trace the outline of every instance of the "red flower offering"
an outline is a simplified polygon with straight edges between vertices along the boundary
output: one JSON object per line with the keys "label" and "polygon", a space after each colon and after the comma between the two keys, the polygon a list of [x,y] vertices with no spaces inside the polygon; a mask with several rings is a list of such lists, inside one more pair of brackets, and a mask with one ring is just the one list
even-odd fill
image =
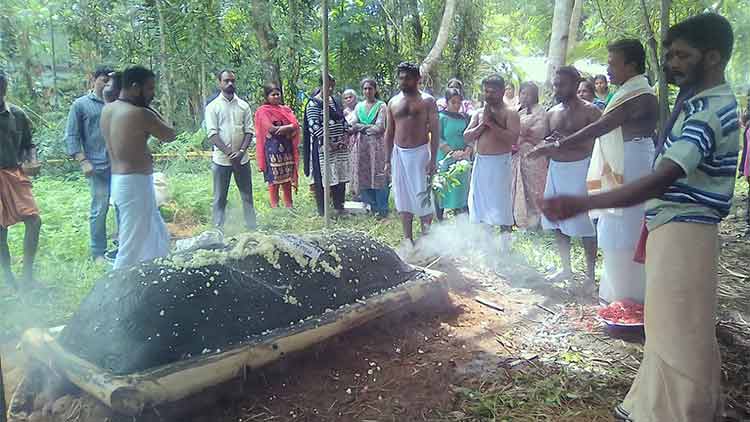
{"label": "red flower offering", "polygon": [[612,302],[609,306],[599,309],[598,314],[607,324],[612,325],[639,326],[644,324],[644,306],[631,300],[626,299],[624,300]]}

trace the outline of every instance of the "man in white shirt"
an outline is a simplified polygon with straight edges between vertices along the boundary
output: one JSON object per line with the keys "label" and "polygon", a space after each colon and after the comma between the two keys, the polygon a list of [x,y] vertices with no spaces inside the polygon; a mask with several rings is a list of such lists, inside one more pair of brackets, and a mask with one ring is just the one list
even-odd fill
{"label": "man in white shirt", "polygon": [[232,70],[222,70],[218,75],[218,83],[221,94],[206,107],[205,116],[205,122],[208,136],[213,146],[213,177],[214,183],[213,222],[216,227],[223,228],[225,221],[225,212],[230,181],[233,174],[242,200],[246,228],[251,230],[256,228],[256,219],[253,201],[251,175],[249,165],[249,157],[246,153],[252,139],[253,117],[249,104],[235,95],[236,76]]}

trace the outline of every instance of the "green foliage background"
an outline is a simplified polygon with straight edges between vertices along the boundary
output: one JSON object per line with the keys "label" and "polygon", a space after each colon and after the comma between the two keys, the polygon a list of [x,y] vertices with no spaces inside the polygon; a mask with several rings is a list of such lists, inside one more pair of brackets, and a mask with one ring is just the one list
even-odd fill
{"label": "green foliage background", "polygon": [[[65,156],[63,140],[65,120],[70,103],[89,89],[88,75],[96,65],[106,63],[120,68],[137,62],[156,69],[159,79],[156,107],[169,111],[181,134],[176,142],[155,149],[178,157],[160,164],[172,180],[174,201],[165,207],[165,217],[200,228],[207,223],[210,203],[210,178],[205,161],[185,160],[188,153],[206,149],[204,132],[200,130],[204,100],[215,90],[214,72],[227,67],[237,70],[240,94],[256,104],[260,101],[260,87],[275,68],[284,88],[286,102],[299,112],[305,97],[318,82],[321,44],[319,2],[307,0],[73,0],[4,0],[0,13],[0,65],[11,74],[10,101],[24,108],[35,123],[35,139],[45,164],[44,176],[35,182],[35,191],[45,220],[40,258],[41,278],[57,286],[52,306],[19,304],[16,297],[0,294],[0,308],[15,317],[2,320],[2,329],[12,329],[18,315],[50,323],[63,322],[103,269],[87,261],[89,192],[85,181]],[[363,76],[375,77],[381,84],[381,92],[386,98],[396,90],[394,68],[401,60],[422,61],[434,43],[443,12],[443,0],[335,0],[331,2],[330,23],[331,69],[340,89],[357,88]],[[469,97],[478,98],[478,81],[491,72],[499,72],[517,82],[527,78],[517,65],[519,58],[547,54],[553,10],[553,0],[459,0],[450,39],[439,63],[431,73],[434,93],[439,93],[448,79],[455,76],[464,80]],[[585,57],[604,63],[607,43],[617,38],[629,36],[647,40],[641,3],[627,0],[586,0],[575,46],[569,53],[569,62]],[[738,93],[744,93],[750,85],[747,74],[750,67],[750,0],[673,0],[670,19],[672,23],[696,13],[713,9],[729,17],[736,34],[735,53],[727,75]],[[260,177],[255,179],[260,219],[268,230],[278,229],[298,231],[321,227],[308,193],[301,191],[296,212],[280,219],[266,207]],[[342,225],[365,230],[396,244],[399,228],[392,223],[376,224],[368,219],[355,219]],[[541,251],[551,250],[520,243],[517,247],[534,265],[546,267],[557,258]],[[653,29],[659,33],[659,0],[643,0]],[[13,251],[17,261],[21,245],[21,227],[12,229]]]}

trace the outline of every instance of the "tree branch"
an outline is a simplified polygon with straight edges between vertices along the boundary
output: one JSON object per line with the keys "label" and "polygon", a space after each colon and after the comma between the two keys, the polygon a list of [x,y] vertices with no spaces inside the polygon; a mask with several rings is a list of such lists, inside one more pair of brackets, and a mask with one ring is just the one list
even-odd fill
{"label": "tree branch", "polygon": [[599,0],[593,0],[596,4],[598,13],[601,20],[607,28],[617,34],[622,35],[632,36],[635,34],[631,34],[613,26],[605,17]]}
{"label": "tree branch", "polygon": [[429,74],[432,68],[438,61],[446,45],[452,28],[454,15],[456,8],[456,0],[446,0],[445,7],[439,31],[434,45],[429,53],[420,66],[420,73],[423,78],[429,78]]}

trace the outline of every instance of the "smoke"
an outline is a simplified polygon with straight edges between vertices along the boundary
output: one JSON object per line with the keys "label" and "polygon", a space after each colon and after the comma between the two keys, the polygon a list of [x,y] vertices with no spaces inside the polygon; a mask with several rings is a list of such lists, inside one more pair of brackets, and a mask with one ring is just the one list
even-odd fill
{"label": "smoke", "polygon": [[225,221],[223,231],[225,238],[228,238],[250,230],[246,227],[245,221],[243,205],[239,198],[229,198],[225,211]]}
{"label": "smoke", "polygon": [[490,225],[470,223],[467,214],[459,214],[456,218],[433,225],[429,233],[416,241],[416,247],[412,249],[403,244],[397,251],[402,258],[409,262],[427,265],[438,259],[456,261],[470,268],[494,273],[510,282],[515,287],[529,287],[544,281],[540,274],[531,267],[524,256],[512,250],[513,239],[517,233],[501,233],[499,229]]}
{"label": "smoke", "polygon": [[398,250],[399,255],[410,261],[421,261],[439,258],[469,260],[473,263],[480,264],[491,268],[508,259],[509,255],[507,252],[502,252],[502,239],[492,226],[470,223],[467,214],[460,214],[453,219],[432,225],[428,234],[418,239],[416,243],[416,248],[413,249],[404,244]]}

